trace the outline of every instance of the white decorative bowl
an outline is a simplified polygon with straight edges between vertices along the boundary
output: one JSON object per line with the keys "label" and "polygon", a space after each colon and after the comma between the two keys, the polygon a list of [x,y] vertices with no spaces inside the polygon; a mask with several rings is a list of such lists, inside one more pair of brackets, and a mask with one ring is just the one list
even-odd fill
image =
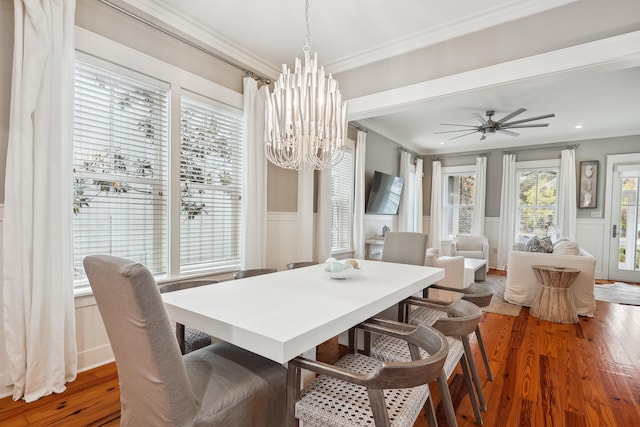
{"label": "white decorative bowl", "polygon": [[328,272],[324,270],[323,266],[321,266],[323,274],[328,277],[332,279],[347,279],[351,277],[355,276],[361,273],[362,269],[363,268],[357,268],[359,269],[352,268],[346,269],[340,272]]}

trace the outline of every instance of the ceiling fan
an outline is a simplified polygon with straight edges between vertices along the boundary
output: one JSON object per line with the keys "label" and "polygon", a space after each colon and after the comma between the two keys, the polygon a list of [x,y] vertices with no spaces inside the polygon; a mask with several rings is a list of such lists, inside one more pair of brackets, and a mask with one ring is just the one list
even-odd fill
{"label": "ceiling fan", "polygon": [[451,126],[457,126],[466,127],[467,129],[434,132],[437,134],[459,132],[468,132],[464,134],[450,138],[450,140],[460,138],[478,132],[482,133],[480,140],[484,140],[488,134],[500,133],[512,136],[518,136],[519,134],[510,130],[516,128],[545,127],[549,125],[548,123],[540,124],[526,124],[526,123],[556,116],[553,113],[509,122],[509,120],[526,111],[523,107],[513,112],[496,121],[491,118],[496,112],[492,110],[486,111],[487,119],[483,118],[479,113],[472,113],[481,123],[481,125],[454,124],[442,123],[442,125]]}

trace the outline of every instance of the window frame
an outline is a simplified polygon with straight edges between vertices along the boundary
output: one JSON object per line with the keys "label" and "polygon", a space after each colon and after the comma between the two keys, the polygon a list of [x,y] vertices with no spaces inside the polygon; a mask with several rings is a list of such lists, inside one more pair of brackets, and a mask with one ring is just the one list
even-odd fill
{"label": "window frame", "polygon": [[[112,69],[116,72],[139,80],[141,76],[165,83],[169,86],[169,136],[168,191],[169,195],[168,222],[168,249],[167,274],[155,276],[158,282],[207,274],[215,274],[239,268],[240,260],[235,265],[218,265],[202,270],[180,273],[180,254],[179,250],[180,224],[180,125],[180,99],[184,92],[186,97],[195,94],[208,101],[236,111],[242,116],[243,102],[243,94],[123,45],[82,28],[76,27],[75,32],[76,39],[75,56],[86,62],[98,64],[101,68]],[[74,283],[74,295],[79,296],[92,294],[88,283],[80,284]]]}
{"label": "window frame", "polygon": [[518,182],[518,198],[516,201],[516,224],[517,228],[516,233],[516,241],[520,240],[525,236],[521,234],[521,220],[520,189],[520,176],[521,172],[528,171],[542,172],[547,171],[554,171],[556,174],[556,194],[555,203],[553,206],[553,213],[554,222],[551,224],[556,224],[555,228],[551,237],[553,241],[556,238],[558,206],[558,190],[561,184],[560,180],[561,178],[560,170],[561,164],[560,159],[543,159],[545,160],[531,161],[524,161],[516,162],[516,168],[515,166]]}
{"label": "window frame", "polygon": [[[331,240],[332,244],[331,251],[331,255],[338,255],[346,253],[353,252],[353,214],[355,186],[355,142],[350,139],[345,139],[345,150],[351,153],[351,184],[348,193],[344,195],[350,202],[348,220],[346,220],[348,224],[348,243],[347,247],[334,247],[333,244],[334,239],[333,236],[333,229],[334,231],[333,222],[334,214],[333,210],[334,204],[332,199],[331,202],[331,219],[330,223],[331,231]],[[333,186],[333,173],[331,176],[331,186]]]}
{"label": "window frame", "polygon": [[[444,221],[447,217],[447,210],[448,206],[454,206],[448,204],[447,189],[447,181],[449,176],[474,176],[474,194],[475,192],[475,179],[477,175],[476,166],[475,164],[471,165],[441,167],[442,185],[442,210],[441,214],[443,219],[442,224],[441,235],[443,240],[448,240],[453,238],[457,233],[453,233],[448,228],[448,221]],[[471,208],[475,208],[472,201]],[[459,207],[463,205],[455,205]]]}

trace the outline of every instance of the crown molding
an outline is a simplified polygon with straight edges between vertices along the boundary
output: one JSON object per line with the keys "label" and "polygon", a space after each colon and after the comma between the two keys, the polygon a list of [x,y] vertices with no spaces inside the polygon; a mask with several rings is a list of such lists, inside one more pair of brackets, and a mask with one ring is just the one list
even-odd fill
{"label": "crown molding", "polygon": [[[399,55],[494,26],[578,1],[579,0],[512,0],[509,4],[487,9],[482,12],[457,21],[444,23],[437,27],[428,29],[410,36],[392,41],[324,65],[325,70],[334,74],[356,68],[391,57]],[[157,3],[150,0],[121,0],[125,3],[168,24],[187,35],[206,44],[221,53],[243,64],[257,72],[270,76],[277,76],[280,72],[280,64],[271,64],[252,52],[234,43],[222,35],[187,16],[182,11],[165,3]]]}
{"label": "crown molding", "polygon": [[187,16],[181,11],[164,3],[162,4],[154,2],[150,0],[122,0],[127,4],[157,19],[170,25],[179,31],[189,36],[211,48],[225,56],[242,65],[266,76],[277,76],[280,72],[278,68],[267,62],[255,54],[234,43],[220,34]]}
{"label": "crown molding", "polygon": [[323,65],[328,72],[335,74],[366,65],[378,61],[410,52],[448,40],[463,36],[508,22],[578,1],[579,0],[526,0],[524,1],[513,1],[506,6],[495,7],[459,20],[444,23],[434,28],[429,28],[409,36],[391,41],[387,43],[343,58]]}

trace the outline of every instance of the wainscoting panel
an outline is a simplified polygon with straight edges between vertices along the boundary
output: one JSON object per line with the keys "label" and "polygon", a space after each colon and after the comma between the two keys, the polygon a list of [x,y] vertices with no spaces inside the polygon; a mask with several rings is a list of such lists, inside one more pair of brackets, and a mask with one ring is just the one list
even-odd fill
{"label": "wainscoting panel", "polygon": [[309,236],[307,240],[300,236],[300,226],[297,213],[291,213],[269,212],[267,216],[267,246],[266,265],[281,270],[285,269],[286,265],[291,262],[302,261],[308,261],[299,259],[301,251],[301,245],[311,244],[314,240],[314,236]]}
{"label": "wainscoting panel", "polygon": [[604,247],[603,242],[609,238],[605,226],[604,219],[596,218],[592,219],[588,218],[578,218],[576,225],[576,242],[586,251],[593,255],[596,259],[596,266],[595,277],[601,279],[606,279],[608,276],[608,255],[604,253]]}
{"label": "wainscoting panel", "polygon": [[397,231],[398,217],[397,215],[383,215],[365,214],[364,219],[364,232],[365,238],[370,239],[382,234],[382,230],[385,225],[389,227],[393,231]]}

